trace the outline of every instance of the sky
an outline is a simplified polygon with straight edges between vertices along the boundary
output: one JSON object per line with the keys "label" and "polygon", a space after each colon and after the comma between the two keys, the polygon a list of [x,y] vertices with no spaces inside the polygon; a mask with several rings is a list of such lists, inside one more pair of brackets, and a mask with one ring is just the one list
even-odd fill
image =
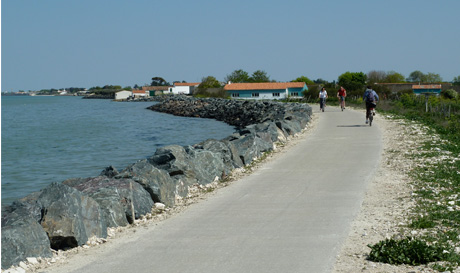
{"label": "sky", "polygon": [[460,1],[456,0],[301,0],[239,0],[227,1],[205,0],[170,0],[166,1],[148,0],[2,0],[1,5],[1,91],[37,90],[55,88],[79,87],[88,88],[96,86],[113,85],[129,86],[150,84],[152,77],[161,77],[171,83],[175,81],[200,82],[204,77],[213,76],[222,81],[235,70],[242,69],[250,74],[258,70],[265,71],[272,81],[290,81],[304,75],[312,80],[321,79],[334,82],[344,72],[395,71],[406,77],[413,71],[439,74],[445,82],[460,75],[460,24],[458,20]]}

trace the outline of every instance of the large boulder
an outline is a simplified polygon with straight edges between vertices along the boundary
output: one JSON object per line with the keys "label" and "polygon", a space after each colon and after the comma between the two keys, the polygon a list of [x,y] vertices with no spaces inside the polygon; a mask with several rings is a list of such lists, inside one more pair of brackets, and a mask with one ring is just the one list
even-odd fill
{"label": "large boulder", "polygon": [[94,200],[76,189],[60,183],[53,183],[41,191],[37,201],[42,206],[42,217],[40,224],[48,235],[52,249],[58,249],[71,248],[85,244],[91,236],[95,236],[104,239],[107,235],[107,227],[99,204]]}
{"label": "large boulder", "polygon": [[241,158],[240,153],[236,145],[233,141],[239,139],[239,137],[235,137],[234,135],[231,136],[226,138],[222,140],[223,142],[224,143],[225,143],[229,150],[231,159],[231,162],[234,168],[239,168],[244,167],[245,164],[242,157]]}
{"label": "large boulder", "polygon": [[150,195],[152,200],[155,202],[159,202],[165,204],[166,206],[173,207],[175,202],[176,181],[170,177],[167,171],[162,169],[156,168],[145,159],[137,162],[129,166],[116,177],[125,178],[130,178],[141,185]]}
{"label": "large boulder", "polygon": [[[142,186],[131,179],[122,179],[111,178],[104,176],[97,176],[99,177],[70,179],[62,183],[74,188],[95,200],[99,205],[101,209],[103,217],[108,227],[125,226],[141,216],[151,212],[154,203],[149,194]],[[134,208],[134,217],[132,214],[132,208]]]}
{"label": "large boulder", "polygon": [[182,197],[186,196],[188,192],[188,187],[198,182],[189,160],[187,152],[183,146],[175,145],[171,145],[163,147],[157,149],[154,155],[148,158],[148,162],[155,166],[157,168],[167,171],[171,178],[176,181],[176,188],[175,193]]}
{"label": "large boulder", "polygon": [[248,165],[255,159],[261,156],[265,152],[273,150],[273,143],[265,141],[258,137],[254,134],[248,134],[244,135],[240,138],[230,141],[237,153],[232,157],[239,157],[244,165]]}
{"label": "large boulder", "polygon": [[188,187],[194,184],[207,184],[213,182],[217,176],[219,179],[225,172],[225,165],[221,154],[214,153],[208,150],[196,149],[190,146],[186,147],[175,145],[171,145],[157,149],[154,155],[147,160],[156,167],[167,171],[171,177],[177,181],[176,186],[176,193],[180,196],[186,196],[188,192]]}
{"label": "large boulder", "polygon": [[27,204],[23,204],[17,201],[11,206],[2,210],[1,239],[1,268],[6,269],[12,266],[16,266],[22,261],[29,257],[37,257],[48,258],[52,257],[52,254],[50,246],[50,241],[47,234],[33,214],[33,210],[36,210],[37,207],[33,208]]}
{"label": "large boulder", "polygon": [[194,173],[198,183],[204,185],[213,182],[216,178],[219,179],[223,176],[225,176],[225,172],[226,166],[225,166],[222,154],[213,152],[209,150],[195,149],[189,145],[186,150],[188,154],[189,159],[191,168]]}
{"label": "large boulder", "polygon": [[212,139],[207,140],[193,146],[196,149],[201,149],[210,151],[215,154],[221,158],[223,163],[224,163],[224,175],[227,175],[233,170],[234,166],[232,158],[232,153],[229,146],[223,141],[220,141]]}

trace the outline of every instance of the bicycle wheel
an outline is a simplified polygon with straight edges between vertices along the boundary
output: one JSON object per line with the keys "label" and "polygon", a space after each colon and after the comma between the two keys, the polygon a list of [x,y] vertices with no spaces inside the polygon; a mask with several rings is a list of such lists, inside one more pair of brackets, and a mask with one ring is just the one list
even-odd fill
{"label": "bicycle wheel", "polygon": [[369,126],[372,126],[373,118],[372,112],[371,114],[370,112],[369,119]]}

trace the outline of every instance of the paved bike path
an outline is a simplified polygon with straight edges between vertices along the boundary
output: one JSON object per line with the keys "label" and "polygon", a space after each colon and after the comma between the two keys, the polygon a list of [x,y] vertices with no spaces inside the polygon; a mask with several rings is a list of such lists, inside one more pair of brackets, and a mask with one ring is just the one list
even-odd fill
{"label": "paved bike path", "polygon": [[68,264],[45,272],[146,272],[175,273],[194,272],[198,273],[243,272],[330,272],[340,247],[347,235],[351,221],[358,212],[367,186],[380,159],[382,142],[380,130],[377,123],[370,127],[364,124],[364,113],[350,110],[341,111],[336,107],[327,107],[325,113],[319,113],[316,104],[314,114],[319,116],[319,121],[314,131],[286,152],[277,155],[275,159],[266,163],[252,174],[220,190],[209,198],[191,206],[185,211],[148,229],[140,228],[135,234],[114,240],[96,251],[90,251],[70,260]]}

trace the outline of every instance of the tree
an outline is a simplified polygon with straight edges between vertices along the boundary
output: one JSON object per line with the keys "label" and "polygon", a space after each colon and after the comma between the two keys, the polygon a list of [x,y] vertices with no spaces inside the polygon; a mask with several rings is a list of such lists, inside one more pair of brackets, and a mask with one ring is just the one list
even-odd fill
{"label": "tree", "polygon": [[198,87],[198,88],[203,90],[209,88],[217,88],[221,87],[221,83],[214,77],[212,76],[208,76],[203,78],[201,83]]}
{"label": "tree", "polygon": [[421,71],[415,70],[417,71],[413,71],[406,80],[409,82],[422,82],[425,75]]}
{"label": "tree", "polygon": [[367,77],[363,72],[346,72],[339,76],[338,81],[338,85],[343,86],[347,91],[360,90],[365,86]]}
{"label": "tree", "polygon": [[165,81],[162,77],[153,77],[152,79],[151,86],[169,86],[170,84],[170,83]]}
{"label": "tree", "polygon": [[405,77],[401,74],[394,71],[391,71],[387,73],[385,80],[385,82],[390,83],[400,83],[405,82]]}
{"label": "tree", "polygon": [[429,73],[425,75],[424,76],[422,80],[423,82],[432,83],[438,83],[442,82],[442,79],[440,75],[438,74],[433,73]]}
{"label": "tree", "polygon": [[258,71],[253,72],[252,76],[250,78],[250,82],[258,83],[263,82],[270,82],[270,79],[266,72],[261,70],[256,70]]}
{"label": "tree", "polygon": [[226,81],[225,82],[241,83],[245,83],[249,82],[250,78],[248,73],[245,71],[241,69],[233,71],[230,75],[227,75],[224,80]]}
{"label": "tree", "polygon": [[296,79],[291,82],[305,82],[305,84],[310,85],[314,84],[314,82],[307,77],[305,76],[301,76]]}
{"label": "tree", "polygon": [[455,86],[459,86],[460,84],[460,75],[458,76],[453,78],[452,84]]}
{"label": "tree", "polygon": [[369,72],[368,71],[367,78],[367,82],[371,84],[385,82],[385,78],[387,77],[387,73],[383,71],[379,71],[373,70]]}

